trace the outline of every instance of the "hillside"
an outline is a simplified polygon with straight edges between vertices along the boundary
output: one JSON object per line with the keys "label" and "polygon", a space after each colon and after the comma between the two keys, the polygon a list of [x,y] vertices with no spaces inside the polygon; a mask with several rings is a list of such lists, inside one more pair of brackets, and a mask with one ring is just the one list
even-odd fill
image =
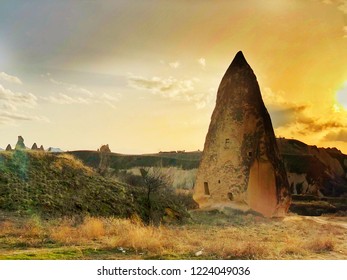
{"label": "hillside", "polygon": [[[186,152],[182,153],[170,152],[164,152],[162,153],[153,154],[135,155],[128,155],[115,153],[111,153],[110,156],[109,167],[116,170],[129,169],[136,167],[150,167],[154,166],[163,167],[180,167],[183,169],[190,169],[197,168],[201,157],[201,152]],[[81,160],[87,165],[94,168],[98,168],[100,161],[100,153],[96,151],[79,150],[77,151],[71,151],[67,153],[74,155],[77,158]]]}
{"label": "hillside", "polygon": [[293,194],[304,194],[315,195],[320,197],[325,196],[338,197],[347,195],[347,181],[346,177],[347,171],[347,156],[335,148],[318,148],[314,146],[307,145],[297,140],[282,139],[278,139],[278,144],[287,169],[288,179],[291,185]]}
{"label": "hillside", "polygon": [[[279,138],[277,141],[280,152],[284,161],[293,199],[290,209],[293,212],[305,215],[319,215],[323,213],[333,213],[347,210],[347,156],[335,148],[319,148],[315,146],[311,146],[297,140],[291,139]],[[144,155],[125,155],[113,153],[109,154],[109,168],[116,171],[123,170],[129,170],[138,167],[146,166],[175,167],[190,170],[198,168],[202,152],[177,152],[173,151]],[[71,153],[88,165],[97,168],[100,161],[100,154],[95,151],[72,151]]]}
{"label": "hillside", "polygon": [[[335,148],[318,148],[315,146],[311,146],[297,140],[281,138],[277,140],[279,148],[287,170],[288,179],[291,186],[292,194],[299,195],[329,196],[338,197],[347,195],[347,156]],[[110,155],[109,167],[115,170],[119,170],[130,169],[136,167],[150,166],[171,167],[178,167],[184,169],[193,169],[198,168],[202,152],[162,152],[162,153],[143,155],[127,155],[112,153]],[[71,154],[83,161],[86,165],[97,168],[100,161],[100,154],[95,151],[72,151]]]}
{"label": "hillside", "polygon": [[27,151],[18,150],[9,152],[4,151],[0,152],[0,210],[12,211],[30,214],[36,214],[48,217],[57,216],[86,215],[107,216],[112,215],[121,217],[125,217],[129,216],[133,213],[140,212],[139,205],[131,199],[135,190],[131,187],[113,180],[103,178],[90,168],[85,166],[82,162],[67,154],[57,154],[38,151]]}

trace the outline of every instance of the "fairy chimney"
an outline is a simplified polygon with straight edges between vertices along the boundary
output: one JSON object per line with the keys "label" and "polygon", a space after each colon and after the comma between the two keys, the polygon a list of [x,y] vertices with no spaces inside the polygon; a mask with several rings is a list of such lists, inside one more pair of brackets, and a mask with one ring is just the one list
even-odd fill
{"label": "fairy chimney", "polygon": [[37,144],[35,142],[32,146],[31,150],[38,150]]}
{"label": "fairy chimney", "polygon": [[18,140],[15,147],[16,150],[21,150],[26,149],[24,142],[24,138],[22,136],[18,136]]}
{"label": "fairy chimney", "polygon": [[103,175],[105,174],[109,166],[109,162],[110,156],[111,151],[108,144],[104,145],[103,145],[98,149],[100,156],[100,160],[98,168],[99,173]]}
{"label": "fairy chimney", "polygon": [[245,211],[251,209],[269,217],[286,215],[290,202],[289,186],[284,165],[280,157],[270,117],[264,104],[256,77],[246,60],[242,52],[238,52],[222,79],[218,90],[216,104],[211,120],[207,135],[194,189],[194,198],[201,208],[215,208],[228,207]]}
{"label": "fairy chimney", "polygon": [[6,148],[6,151],[12,151],[12,148],[10,144],[8,144]]}

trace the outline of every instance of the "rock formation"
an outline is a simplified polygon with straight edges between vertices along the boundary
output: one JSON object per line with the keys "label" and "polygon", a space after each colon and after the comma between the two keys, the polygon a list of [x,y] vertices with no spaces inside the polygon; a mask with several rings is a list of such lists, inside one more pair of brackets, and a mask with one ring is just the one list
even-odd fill
{"label": "rock formation", "polygon": [[42,144],[39,149],[39,150],[44,151],[44,148]]}
{"label": "rock formation", "polygon": [[24,140],[22,136],[18,136],[18,140],[15,147],[16,150],[25,149],[26,149],[24,142]]}
{"label": "rock formation", "polygon": [[287,172],[291,193],[295,195],[311,195],[319,197],[345,197],[347,194],[347,156],[335,148],[319,148],[316,146],[311,146],[294,139],[279,138],[277,141]]}
{"label": "rock formation", "polygon": [[8,144],[6,148],[6,151],[12,151],[12,148],[10,144]]}
{"label": "rock formation", "polygon": [[31,150],[38,150],[37,144],[35,142],[32,146]]}
{"label": "rock formation", "polygon": [[283,215],[287,212],[290,202],[289,186],[284,165],[280,157],[270,117],[263,102],[256,77],[241,52],[238,52],[225,74],[218,89],[216,104],[207,135],[194,189],[194,198],[201,208],[214,208],[227,207],[244,210],[251,209],[269,217]]}
{"label": "rock formation", "polygon": [[111,151],[108,144],[106,145],[102,145],[98,151],[100,154],[100,160],[98,170],[100,174],[105,174],[109,166],[109,156],[111,152]]}
{"label": "rock formation", "polygon": [[102,145],[98,150],[102,153],[110,153],[111,151],[108,144],[104,145]]}

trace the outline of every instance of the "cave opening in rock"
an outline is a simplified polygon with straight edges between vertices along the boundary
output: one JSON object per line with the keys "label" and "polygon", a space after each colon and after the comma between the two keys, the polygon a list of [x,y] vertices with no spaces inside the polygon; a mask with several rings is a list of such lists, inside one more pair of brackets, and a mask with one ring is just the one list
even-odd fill
{"label": "cave opening in rock", "polygon": [[230,139],[228,138],[226,139],[225,140],[225,144],[224,148],[227,149],[231,148],[230,147]]}
{"label": "cave opening in rock", "polygon": [[227,195],[229,200],[233,201],[234,197],[233,199],[233,194],[230,192],[229,191]]}
{"label": "cave opening in rock", "polygon": [[208,182],[204,182],[204,189],[205,195],[210,195],[209,186],[208,187]]}

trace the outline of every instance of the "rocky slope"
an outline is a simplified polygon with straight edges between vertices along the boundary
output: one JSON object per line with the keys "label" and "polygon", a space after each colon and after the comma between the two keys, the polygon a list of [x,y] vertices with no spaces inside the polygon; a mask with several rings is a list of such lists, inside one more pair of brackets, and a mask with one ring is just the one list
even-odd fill
{"label": "rocky slope", "polygon": [[312,195],[320,197],[326,196],[331,197],[339,197],[347,195],[347,156],[335,148],[318,148],[315,146],[311,146],[297,140],[280,138],[277,141],[286,166],[290,186],[292,194],[305,195]]}

